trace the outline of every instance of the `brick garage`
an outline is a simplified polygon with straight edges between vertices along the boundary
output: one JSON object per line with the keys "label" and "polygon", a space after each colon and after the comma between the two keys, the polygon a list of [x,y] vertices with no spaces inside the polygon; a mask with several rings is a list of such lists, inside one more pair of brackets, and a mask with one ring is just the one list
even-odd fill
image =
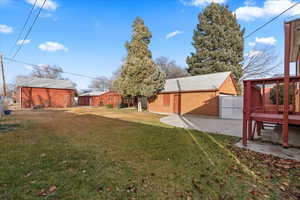
{"label": "brick garage", "polygon": [[155,97],[148,99],[148,112],[168,113],[172,113],[184,115],[185,114],[193,114],[202,115],[219,116],[219,95],[237,95],[238,91],[236,83],[231,73],[229,72],[224,72],[220,73],[210,74],[205,75],[185,77],[183,78],[170,79],[166,80],[165,89]]}
{"label": "brick garage", "polygon": [[16,93],[17,101],[21,108],[31,108],[36,106],[47,107],[54,107],[59,108],[68,107],[72,106],[74,101],[75,89],[71,81],[65,80],[59,80],[39,78],[18,78],[17,81],[17,95]]}
{"label": "brick garage", "polygon": [[112,105],[113,107],[117,107],[118,105],[122,103],[122,97],[119,93],[111,91],[105,92],[100,92],[94,91],[96,92],[85,93],[79,96],[78,100],[78,104],[82,106],[97,106]]}

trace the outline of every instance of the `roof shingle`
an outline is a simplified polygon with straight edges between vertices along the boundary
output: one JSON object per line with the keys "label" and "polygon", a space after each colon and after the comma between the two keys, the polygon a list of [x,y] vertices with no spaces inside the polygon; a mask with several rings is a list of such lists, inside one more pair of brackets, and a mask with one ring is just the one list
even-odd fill
{"label": "roof shingle", "polygon": [[185,77],[181,78],[167,79],[166,81],[164,90],[161,91],[161,93],[171,92],[188,91],[201,91],[214,90],[218,90],[227,78],[231,73],[232,72],[219,72],[221,73],[217,73],[202,75]]}
{"label": "roof shingle", "polygon": [[23,78],[18,78],[16,81],[16,85],[19,87],[27,87],[42,88],[61,89],[75,89],[75,88],[72,82],[68,80],[61,80],[42,78],[38,78],[32,77],[28,78],[22,77]]}
{"label": "roof shingle", "polygon": [[102,92],[104,91],[94,91],[90,92],[84,93],[78,96],[99,96],[103,94],[107,93],[107,91]]}

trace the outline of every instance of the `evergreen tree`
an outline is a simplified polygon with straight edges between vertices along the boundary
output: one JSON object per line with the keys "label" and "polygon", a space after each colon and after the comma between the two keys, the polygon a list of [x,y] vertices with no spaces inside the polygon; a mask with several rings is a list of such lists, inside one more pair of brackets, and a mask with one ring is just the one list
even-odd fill
{"label": "evergreen tree", "polygon": [[156,94],[163,89],[165,81],[165,74],[160,71],[153,61],[151,52],[148,48],[152,36],[150,32],[146,26],[141,18],[137,17],[134,22],[132,27],[133,29],[133,33],[132,38],[130,42],[126,42],[125,46],[127,50],[127,56],[125,61],[122,67],[121,73],[115,84],[119,91],[125,96],[138,97],[138,110],[141,111],[141,97],[148,97],[152,96]]}
{"label": "evergreen tree", "polygon": [[191,56],[187,57],[188,71],[191,75],[195,75],[213,73],[217,72],[232,71],[237,81],[240,79],[243,73],[242,67],[244,42],[243,40],[244,30],[241,30],[241,26],[237,22],[236,16],[225,6],[214,3],[213,2],[210,6],[206,7],[202,13],[198,17],[199,23],[194,31],[193,40],[192,44],[195,48],[196,52],[191,54]]}

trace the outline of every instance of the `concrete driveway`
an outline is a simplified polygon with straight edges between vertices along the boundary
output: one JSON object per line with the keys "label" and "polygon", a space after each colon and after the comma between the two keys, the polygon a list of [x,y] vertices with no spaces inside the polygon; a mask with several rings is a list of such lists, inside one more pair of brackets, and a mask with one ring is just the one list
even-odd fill
{"label": "concrete driveway", "polygon": [[160,119],[161,122],[172,126],[184,128],[193,129],[206,132],[213,133],[228,135],[233,136],[242,137],[242,120],[227,120],[210,117],[206,116],[186,115],[182,116],[174,115],[169,115],[171,116],[164,117]]}

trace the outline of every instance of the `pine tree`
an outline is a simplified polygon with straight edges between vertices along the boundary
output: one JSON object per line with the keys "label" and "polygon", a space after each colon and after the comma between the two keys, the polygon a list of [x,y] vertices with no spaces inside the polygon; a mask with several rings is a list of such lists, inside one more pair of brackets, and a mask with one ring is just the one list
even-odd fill
{"label": "pine tree", "polygon": [[151,33],[145,25],[143,20],[141,18],[137,17],[134,22],[132,27],[133,29],[133,33],[132,38],[130,42],[126,42],[125,46],[127,50],[127,56],[124,64],[122,68],[121,74],[115,84],[119,91],[125,96],[138,97],[138,110],[141,111],[141,97],[148,97],[152,96],[156,94],[163,89],[165,81],[165,74],[160,71],[153,61],[151,52],[148,48],[152,36]]}
{"label": "pine tree", "polygon": [[213,73],[217,72],[232,71],[237,81],[240,79],[243,73],[242,67],[244,42],[243,39],[244,31],[238,23],[235,15],[227,7],[213,2],[210,6],[206,7],[202,13],[198,15],[199,23],[194,31],[193,40],[192,44],[195,48],[196,52],[191,54],[191,56],[187,57],[188,71],[191,75],[195,75]]}

